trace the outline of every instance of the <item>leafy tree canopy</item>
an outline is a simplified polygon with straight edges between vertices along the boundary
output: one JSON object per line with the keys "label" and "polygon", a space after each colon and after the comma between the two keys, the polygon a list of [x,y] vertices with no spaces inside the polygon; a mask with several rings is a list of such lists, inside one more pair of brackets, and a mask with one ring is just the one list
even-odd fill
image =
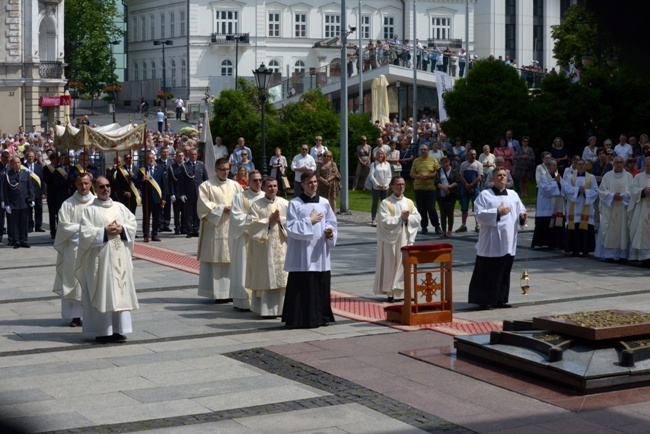
{"label": "leafy tree canopy", "polygon": [[[594,57],[603,55],[601,47],[597,47],[598,26],[597,19],[593,12],[581,5],[572,5],[566,10],[564,20],[561,24],[551,26],[551,36],[554,41],[554,56],[562,67],[568,67],[572,60],[580,70],[582,67],[580,60],[583,55],[585,55],[587,47],[590,47],[590,52]],[[595,62],[599,62],[603,59],[596,59]]]}

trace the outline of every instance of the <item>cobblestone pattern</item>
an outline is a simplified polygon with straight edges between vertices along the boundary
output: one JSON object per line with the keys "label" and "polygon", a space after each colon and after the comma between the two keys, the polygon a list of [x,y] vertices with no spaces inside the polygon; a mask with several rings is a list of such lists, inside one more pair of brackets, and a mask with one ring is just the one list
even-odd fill
{"label": "cobblestone pattern", "polygon": [[123,433],[217,422],[240,418],[289,412],[294,411],[355,403],[359,404],[429,433],[469,434],[474,432],[412,407],[346,380],[327,373],[262,348],[240,351],[225,354],[223,355],[279,376],[331,393],[331,396],[313,398],[198,414],[133,422],[51,431],[45,434],[100,433]]}

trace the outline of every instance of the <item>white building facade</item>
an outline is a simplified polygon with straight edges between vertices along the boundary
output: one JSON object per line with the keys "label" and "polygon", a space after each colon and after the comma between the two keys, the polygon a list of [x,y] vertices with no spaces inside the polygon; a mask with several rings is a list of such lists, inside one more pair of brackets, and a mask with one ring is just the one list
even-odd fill
{"label": "white building facade", "polygon": [[[151,97],[151,92],[162,89],[162,51],[160,45],[153,46],[154,40],[171,40],[173,45],[165,45],[166,87],[190,102],[200,103],[206,92],[216,96],[223,88],[235,88],[235,76],[252,78],[252,71],[262,63],[275,72],[274,83],[340,62],[340,46],[329,47],[324,43],[342,34],[341,2],[284,0],[126,0],[128,35],[128,80],[131,84],[133,101],[142,96]],[[367,45],[370,39],[383,41],[395,35],[402,41],[416,37],[424,44],[435,42],[439,46],[465,47],[469,36],[469,53],[481,57],[507,55],[517,59],[517,65],[530,65],[534,60],[546,68],[554,66],[549,26],[560,23],[561,12],[576,0],[420,0],[416,2],[405,0],[386,0],[360,1],[348,0],[345,15],[348,26],[357,27],[348,37],[348,43]],[[417,34],[413,32],[414,4]],[[465,24],[469,12],[469,30]]]}

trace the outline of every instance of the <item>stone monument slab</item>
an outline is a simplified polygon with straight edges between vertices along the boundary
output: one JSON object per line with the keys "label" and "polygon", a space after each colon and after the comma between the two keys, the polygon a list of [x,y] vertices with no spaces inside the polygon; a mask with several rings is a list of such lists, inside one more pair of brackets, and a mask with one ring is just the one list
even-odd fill
{"label": "stone monument slab", "polygon": [[605,310],[601,311],[578,312],[569,314],[538,317],[533,318],[533,327],[548,330],[574,337],[595,341],[625,338],[635,336],[650,335],[650,313],[630,310]]}

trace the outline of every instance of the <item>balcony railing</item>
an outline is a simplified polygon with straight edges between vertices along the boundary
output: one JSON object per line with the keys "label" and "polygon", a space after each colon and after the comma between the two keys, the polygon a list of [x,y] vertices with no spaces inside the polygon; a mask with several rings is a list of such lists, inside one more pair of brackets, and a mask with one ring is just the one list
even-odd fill
{"label": "balcony railing", "polygon": [[249,45],[250,41],[249,33],[237,33],[223,34],[211,33],[211,43],[217,45],[234,45],[238,43],[241,44]]}
{"label": "balcony railing", "polygon": [[41,61],[39,67],[39,74],[41,78],[50,79],[61,79],[63,75],[63,66],[62,62],[56,61]]}

